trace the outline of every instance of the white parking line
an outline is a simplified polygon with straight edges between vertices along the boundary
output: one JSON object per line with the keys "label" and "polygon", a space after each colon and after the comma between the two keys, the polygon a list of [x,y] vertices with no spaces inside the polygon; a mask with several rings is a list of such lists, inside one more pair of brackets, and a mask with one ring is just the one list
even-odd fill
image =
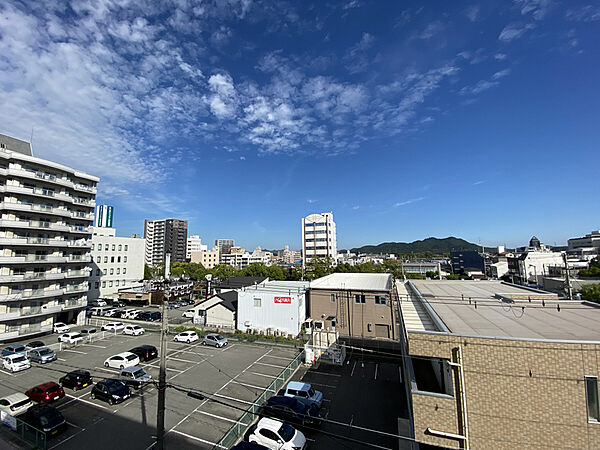
{"label": "white parking line", "polygon": [[48,448],[48,450],[51,450],[63,444],[71,439],[76,436],[85,431],[85,428],[80,427],[69,422],[67,422],[68,424],[80,429],[80,431],[59,442],[51,447]]}
{"label": "white parking line", "polygon": [[109,372],[114,373],[119,373],[121,372],[115,369],[104,367],[95,367],[96,370],[101,371]]}
{"label": "white parking line", "polygon": [[86,354],[88,353],[79,351],[67,349],[64,349],[61,351],[70,352],[81,354],[88,355]]}
{"label": "white parking line", "polygon": [[202,414],[215,418],[229,422],[234,423],[238,422],[235,420],[220,416],[206,412],[199,410],[195,412],[201,414]]}
{"label": "white parking line", "polygon": [[272,358],[281,359],[289,362],[292,361],[293,357],[292,359],[284,357],[277,356],[273,355],[270,355],[267,357]]}
{"label": "white parking line", "polygon": [[273,367],[281,369],[285,369],[286,367],[287,366],[283,366],[275,365],[266,363],[258,362],[258,361],[253,364],[256,364],[264,365],[266,366]]}
{"label": "white parking line", "polygon": [[352,372],[351,370],[351,375],[352,377],[357,363],[356,361],[355,361],[353,365]]}
{"label": "white parking line", "polygon": [[325,384],[313,382],[311,380],[310,383],[311,385],[320,386],[328,388],[337,388],[337,386]]}
{"label": "white parking line", "polygon": [[65,362],[66,360],[61,358],[57,358],[58,362],[59,361]]}
{"label": "white parking line", "polygon": [[225,347],[225,348],[220,351],[223,352],[236,346],[236,344],[231,344],[233,345],[229,345]]}
{"label": "white parking line", "polygon": [[85,343],[80,345],[85,346],[83,345],[88,346],[98,348],[106,349],[108,347],[104,346],[101,346],[93,344]]}
{"label": "white parking line", "polygon": [[109,410],[110,409],[104,406],[100,405],[99,405],[90,401],[84,400],[78,397],[75,397],[68,394],[65,396],[71,398],[76,399],[76,400],[89,405],[107,410]]}
{"label": "white parking line", "polygon": [[15,377],[16,375],[12,373],[8,372],[4,370],[0,370],[0,372],[4,373],[10,376]]}
{"label": "white parking line", "polygon": [[277,378],[277,376],[275,375],[271,375],[255,372],[249,372],[247,373],[253,374],[259,376],[261,376],[271,378]]}
{"label": "white parking line", "polygon": [[204,359],[182,371],[178,371],[180,372],[168,379],[171,380],[182,374],[191,369],[196,367],[206,360],[207,359]]}
{"label": "white parking line", "polygon": [[337,374],[333,374],[322,372],[315,371],[313,370],[309,370],[308,373],[320,375],[332,376],[337,377],[341,377],[341,375]]}
{"label": "white parking line", "polygon": [[167,360],[171,360],[190,363],[196,364],[199,361],[184,360],[186,359],[175,358],[167,356]]}
{"label": "white parking line", "polygon": [[257,386],[250,384],[236,381],[232,380],[232,384],[233,383],[245,386],[250,387],[255,389],[264,390],[266,389],[266,385],[265,387]]}
{"label": "white parking line", "polygon": [[249,401],[239,399],[221,394],[216,393],[212,395],[214,396],[222,398],[223,398],[245,404],[251,405],[254,403]]}
{"label": "white parking line", "polygon": [[375,371],[374,378],[376,381],[377,377],[378,365],[376,362]]}
{"label": "white parking line", "polygon": [[178,434],[186,437],[200,442],[206,444],[213,446],[213,447],[216,446],[220,448],[227,448],[222,446],[221,446],[216,443],[211,442],[194,436],[181,432],[177,430],[171,430],[174,432]]}

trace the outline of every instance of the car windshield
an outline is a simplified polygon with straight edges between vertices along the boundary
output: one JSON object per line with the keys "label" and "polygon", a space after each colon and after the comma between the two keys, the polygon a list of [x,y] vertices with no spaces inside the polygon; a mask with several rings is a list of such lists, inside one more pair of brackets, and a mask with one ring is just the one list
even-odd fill
{"label": "car windshield", "polygon": [[77,333],[78,334],[74,334],[73,333],[72,338],[76,339],[77,338],[83,338],[83,336],[81,334]]}
{"label": "car windshield", "polygon": [[311,387],[308,391],[308,392],[310,396],[310,397],[314,397],[315,396],[315,392],[313,388]]}
{"label": "car windshield", "polygon": [[47,389],[47,392],[55,392],[59,390],[60,388],[61,387],[57,384],[52,386]]}
{"label": "car windshield", "polygon": [[24,399],[24,400],[14,403],[11,407],[12,410],[15,410],[26,405],[30,403],[30,400],[28,399]]}
{"label": "car windshield", "polygon": [[52,350],[48,349],[42,349],[38,351],[39,356],[40,355],[48,355],[53,353]]}
{"label": "car windshield", "polygon": [[278,432],[279,436],[286,442],[290,441],[293,437],[295,433],[295,431],[293,427],[288,424],[283,423],[281,427]]}
{"label": "car windshield", "polygon": [[115,381],[108,384],[107,385],[108,389],[111,394],[117,393],[121,390],[122,390],[125,385],[125,384],[119,381]]}
{"label": "car windshield", "polygon": [[25,347],[23,346],[16,346],[12,347],[12,349],[14,352],[20,352],[25,351]]}
{"label": "car windshield", "polygon": [[53,427],[60,424],[63,420],[63,418],[59,413],[49,412],[45,413],[40,416],[40,422],[43,427]]}
{"label": "car windshield", "polygon": [[222,340],[224,339],[223,336],[219,335],[215,335],[215,338],[218,340]]}
{"label": "car windshield", "polygon": [[141,329],[141,327],[137,325],[135,326],[134,326],[131,328],[138,330],[136,329]]}
{"label": "car windshield", "polygon": [[138,359],[137,355],[133,354],[126,356],[126,358],[128,361],[132,361],[136,359],[137,357]]}
{"label": "car windshield", "polygon": [[22,362],[26,361],[26,358],[24,356],[20,356],[12,359],[13,362]]}
{"label": "car windshield", "polygon": [[143,369],[139,369],[139,370],[133,373],[134,377],[135,378],[139,378],[143,377],[147,375],[145,371]]}

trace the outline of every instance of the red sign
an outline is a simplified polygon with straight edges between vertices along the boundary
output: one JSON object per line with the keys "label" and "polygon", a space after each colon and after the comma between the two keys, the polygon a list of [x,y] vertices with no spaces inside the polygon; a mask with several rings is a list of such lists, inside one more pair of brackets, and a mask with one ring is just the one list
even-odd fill
{"label": "red sign", "polygon": [[274,297],[274,303],[285,304],[291,304],[291,297],[276,297],[278,296]]}

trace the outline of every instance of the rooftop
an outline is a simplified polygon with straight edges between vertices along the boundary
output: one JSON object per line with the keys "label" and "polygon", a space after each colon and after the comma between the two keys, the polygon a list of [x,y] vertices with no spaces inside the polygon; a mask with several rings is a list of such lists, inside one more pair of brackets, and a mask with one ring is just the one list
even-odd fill
{"label": "rooftop", "polygon": [[411,280],[412,284],[418,291],[424,301],[434,313],[439,330],[461,335],[495,337],[553,340],[586,341],[600,341],[600,307],[581,301],[558,300],[557,294],[517,286],[497,281],[427,280]]}
{"label": "rooftop", "polygon": [[376,291],[389,291],[392,286],[392,277],[390,274],[368,273],[334,273],[318,279],[311,282],[310,287],[318,289],[330,289],[353,290]]}

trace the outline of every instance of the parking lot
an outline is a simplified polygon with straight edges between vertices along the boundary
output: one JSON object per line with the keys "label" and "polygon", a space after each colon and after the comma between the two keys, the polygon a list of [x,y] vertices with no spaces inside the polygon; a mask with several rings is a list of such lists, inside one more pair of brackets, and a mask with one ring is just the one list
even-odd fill
{"label": "parking lot", "polygon": [[[167,390],[166,415],[166,446],[173,448],[213,448],[216,444],[248,407],[292,360],[299,353],[293,349],[233,342],[223,349],[202,346],[200,341],[191,344],[175,343],[170,336],[167,357],[167,382],[175,387]],[[101,400],[90,398],[91,387],[77,392],[66,389],[67,396],[54,404],[70,423],[67,431],[49,441],[48,448],[70,449],[131,448],[150,449],[154,444],[157,404],[157,391],[152,384],[133,392],[132,397],[122,403],[111,406]],[[143,344],[150,344],[159,348],[159,333],[147,333],[141,336],[108,335],[102,339],[57,351],[58,361],[43,365],[33,364],[32,368],[15,374],[0,370],[0,396],[21,392],[46,381],[57,381],[64,373],[77,369],[89,370],[96,381],[117,376],[119,370],[104,368],[103,363],[107,357]],[[176,389],[201,391],[219,402],[191,398]],[[140,364],[154,379],[158,378],[158,359]],[[46,344],[55,343],[57,336],[53,334],[41,338]]]}

